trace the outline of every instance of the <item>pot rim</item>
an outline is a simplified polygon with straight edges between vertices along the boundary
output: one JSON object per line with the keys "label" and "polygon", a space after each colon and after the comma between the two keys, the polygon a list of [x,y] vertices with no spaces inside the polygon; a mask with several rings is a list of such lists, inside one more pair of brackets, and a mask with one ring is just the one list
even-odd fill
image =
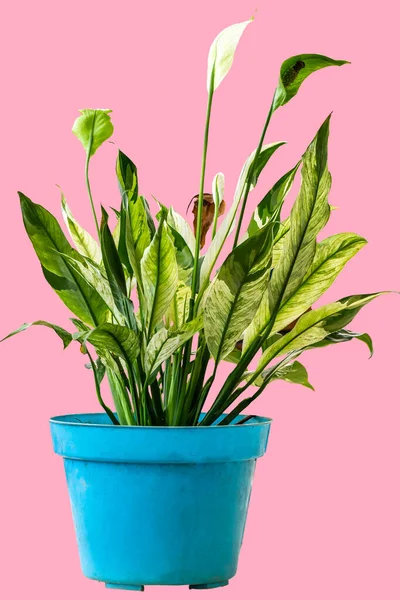
{"label": "pot rim", "polygon": [[[112,423],[103,423],[77,422],[72,419],[86,418],[101,416],[106,416],[106,413],[98,412],[91,412],[89,413],[76,413],[53,416],[48,421],[53,424],[61,424],[71,426],[94,428],[120,429],[139,430],[199,430],[198,425],[194,426],[168,426],[152,425],[148,426],[140,425],[115,425]],[[252,418],[248,421],[239,425],[234,423],[217,427],[218,423],[203,427],[200,430],[209,430],[215,429],[220,432],[223,429],[234,428],[236,429],[244,427],[257,427],[272,423],[273,419],[268,417],[255,415],[251,415]],[[245,414],[241,414],[236,418],[241,419],[250,416]],[[219,418],[221,419],[227,414],[224,414]]]}

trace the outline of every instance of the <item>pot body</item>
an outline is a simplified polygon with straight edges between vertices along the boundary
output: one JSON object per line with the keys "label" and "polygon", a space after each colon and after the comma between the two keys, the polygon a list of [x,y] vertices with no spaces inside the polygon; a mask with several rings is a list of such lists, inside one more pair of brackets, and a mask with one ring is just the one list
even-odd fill
{"label": "pot body", "polygon": [[108,425],[108,417],[104,414],[57,416],[50,421],[54,450],[63,457],[82,569],[86,577],[105,582],[107,586],[125,589],[143,589],[143,585],[188,585],[192,587],[205,588],[223,585],[235,574],[245,525],[256,459],[265,453],[271,420],[256,417],[244,424],[219,427],[123,427]]}

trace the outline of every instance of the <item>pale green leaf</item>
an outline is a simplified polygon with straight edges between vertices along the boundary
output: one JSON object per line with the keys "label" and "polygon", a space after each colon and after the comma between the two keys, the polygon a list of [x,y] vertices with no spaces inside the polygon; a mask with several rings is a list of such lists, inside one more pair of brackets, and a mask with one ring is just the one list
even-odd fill
{"label": "pale green leaf", "polygon": [[150,340],[145,353],[144,363],[146,374],[149,376],[155,372],[157,368],[177,350],[187,341],[195,335],[203,326],[203,319],[200,315],[193,320],[183,325],[176,329],[174,328],[169,330],[162,328],[157,331]]}
{"label": "pale green leaf", "polygon": [[180,327],[188,318],[191,294],[191,288],[183,282],[179,281],[174,297],[166,314],[167,322],[174,323],[175,328]]}
{"label": "pale green leaf", "polygon": [[273,238],[273,226],[269,224],[257,234],[235,248],[225,261],[211,285],[204,307],[204,330],[209,350],[217,362],[231,353],[246,328],[250,323],[266,290],[268,280],[270,256]]}
{"label": "pale green leaf", "polygon": [[79,224],[74,218],[68,205],[64,195],[61,191],[61,196],[62,212],[64,220],[75,246],[80,253],[94,261],[95,263],[100,264],[102,259],[101,252],[99,245],[91,235],[82,227]]}
{"label": "pale green leaf", "polygon": [[280,178],[271,189],[264,197],[258,205],[251,218],[247,231],[248,235],[250,236],[254,234],[268,222],[277,209],[282,206],[285,199],[292,187],[300,162],[296,166]]}
{"label": "pale green leaf", "polygon": [[146,303],[147,326],[149,334],[153,331],[156,326],[160,324],[174,296],[178,283],[178,267],[175,248],[168,231],[166,222],[162,221],[157,231],[150,244],[145,250],[141,263],[141,268],[144,296]]}
{"label": "pale green leaf", "polygon": [[273,111],[290,101],[297,93],[301,85],[306,78],[314,72],[320,69],[330,66],[341,66],[348,63],[348,61],[340,60],[335,60],[325,56],[316,54],[300,54],[292,57],[284,61],[281,66],[279,82],[274,96]]}
{"label": "pale green leaf", "polygon": [[317,244],[314,259],[298,288],[281,304],[271,332],[272,333],[278,332],[295,320],[313,305],[331,285],[349,260],[367,243],[365,239],[355,234],[349,233],[342,233],[330,237]]}
{"label": "pale green leaf", "polygon": [[29,328],[29,327],[38,325],[47,327],[52,329],[61,339],[63,343],[64,349],[70,344],[73,339],[72,335],[67,331],[61,327],[43,320],[39,320],[31,323],[25,323],[20,327],[10,333],[2,339],[1,338],[0,343],[11,337]]}
{"label": "pale green leaf", "polygon": [[130,366],[137,357],[139,353],[139,338],[131,329],[115,324],[107,323],[101,325],[87,333],[82,333],[80,337],[93,345],[100,354],[109,352],[118,357],[122,358]]}
{"label": "pale green leaf", "polygon": [[348,325],[357,314],[361,308],[377,297],[387,292],[381,292],[373,294],[367,294],[347,297],[333,303],[308,312],[302,316],[292,330],[280,338],[273,344],[269,346],[263,354],[257,367],[256,371],[261,373],[268,364],[275,358],[281,355],[305,349],[310,346],[314,345],[323,340],[329,335],[340,330]]}
{"label": "pale green leaf", "polygon": [[113,132],[113,126],[109,115],[112,111],[109,109],[80,109],[81,116],[76,119],[72,129],[72,131],[80,141],[86,153],[89,158],[94,155],[96,151],[106,140],[110,138]]}
{"label": "pale green leaf", "polygon": [[[252,384],[256,386],[261,386],[266,378],[269,378],[270,382],[276,380],[283,380],[290,383],[299,384],[312,390],[314,390],[314,388],[308,380],[308,374],[306,368],[299,361],[295,361],[275,369],[274,367],[266,370],[259,375],[257,379]],[[247,381],[252,374],[250,373],[246,377]]]}
{"label": "pale green leaf", "polygon": [[214,40],[210,48],[208,57],[207,86],[208,91],[212,91],[216,90],[229,71],[232,65],[236,48],[243,33],[247,26],[253,19],[247,21],[231,25],[220,32]]}
{"label": "pale green leaf", "polygon": [[321,341],[314,344],[308,347],[307,349],[319,348],[327,346],[350,341],[356,338],[366,344],[370,352],[370,358],[373,354],[373,342],[369,334],[365,333],[359,333],[344,329],[342,329],[329,335]]}
{"label": "pale green leaf", "polygon": [[169,226],[177,232],[183,238],[191,253],[194,257],[195,251],[195,243],[196,245],[195,237],[190,226],[184,218],[171,207],[168,210],[166,219]]}
{"label": "pale green leaf", "polygon": [[[234,226],[236,214],[245,190],[246,184],[253,165],[256,149],[248,158],[242,168],[236,188],[232,205],[219,228],[204,257],[200,272],[200,299],[208,283],[208,282],[219,255],[229,234],[230,234]],[[278,142],[272,144],[264,145],[257,161],[258,166],[256,170],[259,176],[261,170],[261,164],[263,168],[274,153],[284,142]]]}

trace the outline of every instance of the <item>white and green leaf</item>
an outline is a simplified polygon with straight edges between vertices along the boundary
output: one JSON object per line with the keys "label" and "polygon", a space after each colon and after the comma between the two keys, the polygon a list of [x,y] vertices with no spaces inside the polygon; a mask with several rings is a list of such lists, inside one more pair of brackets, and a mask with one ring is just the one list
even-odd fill
{"label": "white and green leaf", "polygon": [[178,267],[175,248],[166,223],[162,220],[158,229],[149,246],[145,249],[143,257],[141,261],[141,271],[143,286],[144,297],[146,304],[146,322],[149,334],[162,322],[163,317],[170,305],[175,293],[178,283]]}
{"label": "white and green leaf", "polygon": [[63,193],[61,191],[61,196],[62,214],[70,235],[79,253],[95,262],[96,264],[100,264],[102,259],[101,252],[99,245],[93,237],[82,227],[79,224],[73,216]]}
{"label": "white and green leaf", "polygon": [[211,45],[208,56],[207,83],[208,92],[216,90],[229,71],[232,65],[236,48],[244,31],[248,25],[253,19],[232,25],[226,28],[219,33]]}
{"label": "white and green leaf", "polygon": [[152,337],[146,349],[144,360],[145,373],[150,377],[158,368],[168,358],[186,342],[202,329],[203,325],[203,320],[202,316],[198,316],[193,320],[179,327],[168,330],[162,326]]}
{"label": "white and green leaf", "polygon": [[267,288],[271,251],[273,239],[273,227],[270,223],[266,225],[260,232],[235,248],[225,261],[211,285],[204,306],[204,330],[209,350],[217,362],[223,359],[232,352],[236,343],[242,336],[244,331],[250,323]]}

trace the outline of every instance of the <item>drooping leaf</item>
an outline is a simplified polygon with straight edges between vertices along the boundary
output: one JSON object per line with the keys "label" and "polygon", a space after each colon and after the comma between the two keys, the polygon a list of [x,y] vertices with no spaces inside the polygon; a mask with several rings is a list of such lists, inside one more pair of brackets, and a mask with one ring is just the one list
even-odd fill
{"label": "drooping leaf", "polygon": [[364,306],[380,295],[387,292],[381,292],[373,294],[367,294],[347,297],[335,302],[306,313],[298,321],[294,328],[288,333],[269,346],[263,354],[257,367],[256,371],[262,372],[271,361],[278,356],[292,352],[302,350],[316,344],[324,339],[328,336],[344,328],[350,323],[360,310]]}
{"label": "drooping leaf", "polygon": [[81,116],[76,119],[72,131],[82,144],[88,157],[92,157],[96,151],[106,140],[110,138],[113,132],[113,126],[109,115],[112,111],[109,109],[80,109]]}
{"label": "drooping leaf", "polygon": [[300,54],[292,57],[284,61],[281,65],[279,82],[274,96],[273,111],[290,101],[297,93],[301,85],[306,78],[314,72],[320,69],[330,66],[341,66],[348,63],[348,61],[340,60],[335,60],[325,56],[316,54]]}
{"label": "drooping leaf", "polygon": [[309,381],[306,368],[299,361],[295,361],[283,366],[281,366],[277,369],[273,368],[267,369],[262,373],[259,376],[253,383],[253,385],[260,386],[264,383],[265,378],[269,377],[270,381],[279,380],[283,380],[292,383],[302,385],[314,391],[314,388]]}
{"label": "drooping leaf", "polygon": [[273,224],[267,224],[260,232],[235,248],[225,261],[211,285],[204,307],[204,330],[209,350],[217,362],[231,353],[236,343],[242,336],[244,331],[250,323],[266,290],[269,273],[269,266],[273,237]]}
{"label": "drooping leaf", "polygon": [[100,247],[94,238],[82,227],[79,224],[74,218],[68,205],[64,195],[61,191],[61,201],[63,218],[73,241],[77,249],[82,255],[87,257],[94,261],[95,263],[100,264],[102,259]]}
{"label": "drooping leaf", "polygon": [[210,48],[208,58],[207,83],[207,91],[216,90],[229,71],[232,65],[236,48],[243,33],[247,26],[252,20],[253,19],[232,25],[221,31],[214,40]]}
{"label": "drooping leaf", "polygon": [[203,327],[203,319],[201,315],[176,329],[175,328],[168,330],[164,328],[159,329],[152,337],[146,350],[144,361],[145,370],[147,375],[153,374],[162,363],[167,359],[187,341],[195,335]]}
{"label": "drooping leaf", "polygon": [[150,244],[145,250],[141,263],[141,270],[143,285],[144,296],[146,304],[146,320],[148,331],[150,334],[154,329],[160,323],[172,300],[175,293],[178,282],[178,266],[174,244],[168,231],[167,224],[162,220],[157,231]]}
{"label": "drooping leaf", "polygon": [[77,255],[68,242],[57,221],[48,211],[41,206],[34,203],[23,194],[19,193],[25,228],[40,261],[45,278],[68,308],[79,318],[90,325],[94,326],[107,320],[109,312],[106,304],[99,294],[78,274],[68,264],[63,255],[76,257]]}
{"label": "drooping leaf", "polygon": [[349,233],[342,233],[330,237],[317,244],[314,259],[298,288],[282,303],[274,323],[271,333],[279,332],[287,325],[296,319],[312,306],[331,285],[349,260],[367,243],[365,239],[355,234]]}
{"label": "drooping leaf", "polygon": [[52,329],[61,339],[65,350],[73,339],[72,335],[67,331],[61,327],[43,320],[39,320],[31,323],[25,323],[20,327],[10,333],[2,339],[1,338],[0,343],[11,337],[27,329],[33,325],[39,325],[47,327]]}
{"label": "drooping leaf", "polygon": [[320,341],[311,345],[306,349],[320,348],[339,343],[347,342],[356,339],[360,340],[366,344],[370,352],[370,358],[373,354],[373,342],[369,334],[365,333],[361,333],[353,332],[346,329],[342,329],[327,336],[327,337]]}
{"label": "drooping leaf", "polygon": [[[231,232],[233,228],[237,211],[245,189],[255,156],[256,152],[255,149],[248,158],[242,168],[236,188],[232,205],[219,228],[206,253],[201,267],[200,276],[200,297],[205,289],[222,248],[228,236]],[[257,163],[259,166],[257,170],[259,176],[261,171],[260,168],[261,163],[264,168],[267,163],[265,157],[271,158],[273,154],[282,144],[282,142],[262,146],[261,157]]]}

